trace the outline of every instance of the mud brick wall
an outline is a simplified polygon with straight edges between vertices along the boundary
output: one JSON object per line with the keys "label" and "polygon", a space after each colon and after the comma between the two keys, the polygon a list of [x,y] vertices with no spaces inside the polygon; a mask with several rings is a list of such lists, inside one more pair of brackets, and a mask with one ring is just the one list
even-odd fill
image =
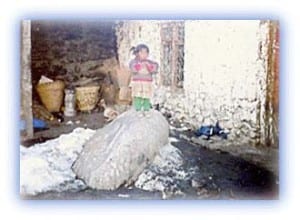
{"label": "mud brick wall", "polygon": [[59,78],[69,82],[75,81],[84,76],[89,77],[93,77],[98,74],[105,73],[112,71],[113,66],[117,65],[117,61],[115,29],[115,23],[112,21],[77,21],[71,22],[73,21],[32,21],[32,63],[33,85],[37,82],[42,74],[52,78]]}

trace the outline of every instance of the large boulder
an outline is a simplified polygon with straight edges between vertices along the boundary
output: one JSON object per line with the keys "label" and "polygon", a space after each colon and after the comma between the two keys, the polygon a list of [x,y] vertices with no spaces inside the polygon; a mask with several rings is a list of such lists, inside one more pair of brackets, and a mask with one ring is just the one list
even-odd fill
{"label": "large boulder", "polygon": [[146,167],[153,162],[155,156],[159,153],[160,149],[168,143],[169,129],[168,123],[159,111],[151,110],[148,117],[140,117],[134,109],[130,109],[117,117],[113,122],[98,130],[94,135],[85,145],[83,150],[73,165],[72,168],[78,177],[84,180],[86,184],[92,188],[99,189],[113,190],[122,185],[128,185],[135,181]]}

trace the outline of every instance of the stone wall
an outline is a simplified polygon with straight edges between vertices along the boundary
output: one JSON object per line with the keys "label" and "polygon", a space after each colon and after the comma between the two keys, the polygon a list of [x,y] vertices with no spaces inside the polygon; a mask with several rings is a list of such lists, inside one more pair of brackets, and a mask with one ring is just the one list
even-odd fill
{"label": "stone wall", "polygon": [[[170,113],[173,119],[197,129],[201,125],[213,124],[218,120],[222,126],[230,131],[228,143],[237,145],[246,144],[258,145],[265,144],[268,135],[278,135],[266,130],[269,121],[266,117],[266,97],[268,85],[267,77],[270,59],[268,59],[270,49],[269,29],[270,25],[266,22],[256,20],[246,21],[231,20],[231,21],[214,20],[207,21],[185,20],[184,63],[184,78],[183,89],[179,88],[175,91],[166,87],[158,87],[160,79],[160,73],[154,83],[155,87],[155,96],[152,102],[161,104],[162,108]],[[33,82],[42,74],[67,77],[78,78],[83,75],[89,76],[91,70],[97,73],[112,71],[113,67],[119,64],[127,66],[129,61],[134,57],[130,52],[130,48],[140,43],[146,43],[150,49],[150,58],[161,64],[162,54],[161,24],[166,21],[158,20],[125,20],[113,22],[66,22],[60,23],[35,21],[32,25],[32,60]]]}
{"label": "stone wall", "polygon": [[246,144],[259,145],[264,143],[264,128],[267,122],[264,119],[265,111],[266,81],[267,73],[266,69],[267,51],[267,39],[268,27],[259,21],[185,21],[185,61],[184,65],[185,71],[184,89],[181,93],[174,95],[170,92],[164,105],[168,109],[177,109],[173,114],[176,119],[182,119],[193,127],[196,128],[202,125],[214,124],[217,120],[220,121],[221,125],[230,131],[229,139],[232,144]]}
{"label": "stone wall", "polygon": [[150,50],[149,58],[154,60],[160,63],[160,59],[161,55],[160,52],[161,48],[160,46],[161,42],[160,31],[160,21],[154,20],[126,20],[124,21],[119,21],[116,28],[117,42],[118,54],[119,60],[121,64],[128,65],[128,63],[134,56],[130,52],[131,47],[141,43],[147,44]]}
{"label": "stone wall", "polygon": [[[185,20],[184,65],[184,88],[175,90],[165,87],[156,88],[155,96],[153,100],[154,104],[159,103],[164,111],[169,112],[172,118],[195,129],[202,125],[213,124],[217,121],[230,132],[228,144],[239,144],[264,145],[269,135],[277,135],[265,130],[269,122],[266,118],[266,103],[268,66],[270,45],[269,32],[270,25],[266,21],[252,20],[231,20],[227,21],[217,20],[212,21],[198,20]],[[129,60],[134,57],[128,52],[131,47],[139,43],[146,43],[150,48],[150,56],[158,62],[162,59],[161,24],[165,21],[120,21],[117,26],[118,56],[121,64],[127,65]]]}
{"label": "stone wall", "polygon": [[118,55],[119,61],[121,65],[128,66],[130,60],[134,58],[134,57],[130,51],[131,47],[135,46],[141,43],[145,44],[149,47],[150,51],[149,58],[154,60],[160,64],[161,54],[161,46],[160,25],[160,21],[156,20],[125,20],[123,21],[119,21],[116,28],[117,41]]}
{"label": "stone wall", "polygon": [[117,59],[115,29],[115,22],[111,21],[75,21],[32,21],[32,62],[33,84],[35,84],[42,74],[52,78],[61,78],[67,82],[75,81],[84,76],[90,77],[101,74],[101,71],[105,73],[112,71],[117,64]]}

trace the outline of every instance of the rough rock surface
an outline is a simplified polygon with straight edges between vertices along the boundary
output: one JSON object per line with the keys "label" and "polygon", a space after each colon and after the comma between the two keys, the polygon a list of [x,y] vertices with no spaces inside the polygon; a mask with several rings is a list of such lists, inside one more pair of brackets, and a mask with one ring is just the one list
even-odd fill
{"label": "rough rock surface", "polygon": [[132,109],[123,113],[112,122],[103,128],[97,130],[93,137],[86,143],[82,152],[74,164],[72,168],[79,178],[83,179],[90,188],[112,190],[117,188],[122,185],[128,185],[132,183],[154,159],[154,157],[158,154],[160,149],[168,143],[169,129],[168,123],[159,111],[150,110],[149,117],[139,117],[137,112]]}

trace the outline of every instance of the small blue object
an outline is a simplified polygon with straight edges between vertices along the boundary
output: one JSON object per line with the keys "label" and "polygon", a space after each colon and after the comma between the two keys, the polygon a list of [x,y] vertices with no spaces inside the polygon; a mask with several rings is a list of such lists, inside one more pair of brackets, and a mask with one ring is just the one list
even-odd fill
{"label": "small blue object", "polygon": [[33,127],[36,128],[46,128],[47,127],[47,123],[45,121],[38,119],[34,118],[33,121]]}
{"label": "small blue object", "polygon": [[219,126],[219,122],[217,122],[215,126],[211,125],[207,126],[201,126],[197,131],[196,129],[195,135],[199,137],[203,135],[204,136],[206,136],[207,140],[209,140],[211,136],[215,135],[219,136],[223,139],[227,139],[228,133],[226,133],[224,129]]}
{"label": "small blue object", "polygon": [[[38,119],[34,118],[33,121],[33,128],[45,128],[47,127],[47,123],[45,121]],[[20,123],[20,129],[21,131],[26,129],[26,124],[25,120],[21,120]]]}

